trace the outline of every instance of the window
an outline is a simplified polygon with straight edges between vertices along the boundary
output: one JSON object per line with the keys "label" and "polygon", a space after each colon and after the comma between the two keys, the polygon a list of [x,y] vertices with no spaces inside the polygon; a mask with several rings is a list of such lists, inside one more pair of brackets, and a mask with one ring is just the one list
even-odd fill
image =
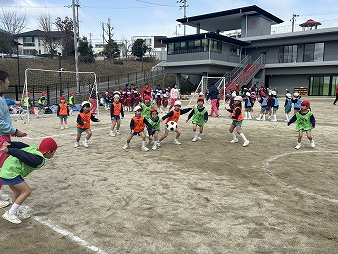
{"label": "window", "polygon": [[218,53],[221,53],[222,49],[222,43],[218,41],[212,40],[211,41],[211,48],[212,46],[211,51]]}
{"label": "window", "polygon": [[290,45],[286,46],[280,46],[279,51],[279,62],[282,63],[296,63],[297,61],[297,57],[298,49],[297,45]]}
{"label": "window", "polygon": [[34,46],[34,37],[23,37],[23,45],[26,46]]}
{"label": "window", "polygon": [[314,43],[310,44],[305,44],[304,47],[304,57],[303,61],[306,62],[312,62],[323,61],[324,53],[324,43]]}
{"label": "window", "polygon": [[170,55],[174,54],[174,43],[171,43],[167,44],[167,54]]}
{"label": "window", "polygon": [[233,56],[240,56],[240,47],[233,45],[231,45],[230,48],[230,55]]}
{"label": "window", "polygon": [[203,52],[208,51],[209,51],[209,40],[207,39],[202,39],[202,51],[205,51]]}

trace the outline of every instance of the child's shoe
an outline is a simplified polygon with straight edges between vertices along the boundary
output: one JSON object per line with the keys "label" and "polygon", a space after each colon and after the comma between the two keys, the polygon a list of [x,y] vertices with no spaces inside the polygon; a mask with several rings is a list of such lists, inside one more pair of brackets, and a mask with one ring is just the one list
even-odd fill
{"label": "child's shoe", "polygon": [[161,147],[161,144],[159,140],[156,145],[159,147]]}
{"label": "child's shoe", "polygon": [[238,141],[238,139],[236,138],[232,140],[231,139],[230,143],[237,143]]}
{"label": "child's shoe", "polygon": [[145,151],[149,151],[149,148],[148,148],[144,146],[145,147],[141,147],[142,150]]}
{"label": "child's shoe", "polygon": [[64,128],[64,126],[60,126],[60,129],[63,130]]}
{"label": "child's shoe", "polygon": [[156,150],[157,149],[157,145],[154,144],[152,147],[152,150]]}
{"label": "child's shoe", "polygon": [[112,131],[110,131],[109,136],[115,137],[115,133]]}
{"label": "child's shoe", "polygon": [[243,144],[243,148],[244,147],[248,146],[250,142],[248,141],[250,140],[246,140]]}
{"label": "child's shoe", "polygon": [[310,141],[310,144],[313,149],[315,147],[315,143],[313,139]]}
{"label": "child's shoe", "polygon": [[197,141],[197,137],[194,137],[192,140],[192,142],[196,142]]}
{"label": "child's shoe", "polygon": [[1,200],[0,203],[0,208],[2,208],[6,207],[10,205],[10,202],[6,200]]}
{"label": "child's shoe", "polygon": [[297,150],[301,148],[301,143],[298,143],[295,148],[296,150],[297,148]]}
{"label": "child's shoe", "polygon": [[74,144],[74,148],[80,147],[79,146],[79,142],[75,142]]}
{"label": "child's shoe", "polygon": [[119,135],[120,135],[122,134],[118,131],[120,130],[116,130],[116,134]]}
{"label": "child's shoe", "polygon": [[9,211],[7,211],[2,215],[2,219],[3,218],[8,221],[15,224],[20,224],[22,221],[14,214],[9,214]]}
{"label": "child's shoe", "polygon": [[174,141],[174,144],[179,145],[181,145],[181,141],[180,143],[176,138]]}
{"label": "child's shoe", "polygon": [[129,149],[130,147],[128,143],[124,145],[123,148],[124,149]]}
{"label": "child's shoe", "polygon": [[84,147],[88,148],[88,143],[87,139],[84,139],[83,143]]}

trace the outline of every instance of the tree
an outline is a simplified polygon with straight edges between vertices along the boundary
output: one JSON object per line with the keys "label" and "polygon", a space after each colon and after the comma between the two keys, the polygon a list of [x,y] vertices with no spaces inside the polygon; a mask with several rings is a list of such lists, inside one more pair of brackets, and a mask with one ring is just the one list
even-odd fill
{"label": "tree", "polygon": [[64,36],[62,40],[63,53],[62,51],[63,56],[73,56],[75,55],[74,44],[74,37],[73,26],[73,22],[71,18],[67,17],[63,20],[59,17],[56,20],[55,24],[56,24],[58,30],[64,33]]}
{"label": "tree", "polygon": [[2,13],[1,18],[2,26],[3,30],[4,30],[14,35],[18,34],[19,33],[25,28],[27,23],[26,20],[26,14],[19,15],[14,11],[5,11],[2,7]]}
{"label": "tree", "polygon": [[54,53],[59,45],[61,44],[61,41],[60,40],[56,40],[54,36],[52,26],[53,24],[51,20],[51,16],[48,14],[41,14],[38,19],[40,27],[42,30],[42,35],[41,35],[43,43],[44,43],[47,49],[47,51],[52,57],[54,54]]}
{"label": "tree", "polygon": [[83,37],[79,42],[78,48],[79,56],[79,60],[82,62],[91,63],[95,62],[95,57],[94,59],[92,47],[88,42],[86,37]]}
{"label": "tree", "polygon": [[149,48],[145,45],[144,44],[144,40],[142,39],[137,39],[134,43],[132,47],[132,53],[135,57],[136,56],[140,58],[143,57],[148,49]]}
{"label": "tree", "polygon": [[111,60],[120,56],[120,50],[117,44],[113,39],[109,39],[107,44],[106,44],[104,48],[103,53],[107,58]]}

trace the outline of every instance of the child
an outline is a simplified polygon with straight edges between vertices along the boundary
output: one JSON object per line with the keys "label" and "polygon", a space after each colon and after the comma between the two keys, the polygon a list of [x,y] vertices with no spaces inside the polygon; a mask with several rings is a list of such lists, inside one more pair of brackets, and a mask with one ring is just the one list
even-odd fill
{"label": "child", "polygon": [[259,97],[258,101],[261,105],[261,107],[260,114],[258,118],[256,118],[256,120],[261,121],[259,120],[265,121],[266,112],[267,104],[267,99],[265,98],[266,94],[263,92],[260,93],[260,99]]}
{"label": "child", "polygon": [[0,153],[8,154],[10,155],[4,162],[0,171],[0,177],[2,180],[4,185],[8,185],[13,192],[11,208],[2,215],[2,217],[10,222],[17,224],[21,223],[23,219],[27,219],[31,216],[20,211],[20,207],[27,197],[31,194],[31,190],[24,180],[25,177],[34,170],[39,169],[45,164],[45,159],[51,159],[54,155],[58,147],[55,141],[51,138],[46,138],[41,141],[39,148],[33,146],[29,146],[21,142],[10,142],[12,143],[5,142],[0,149]]}
{"label": "child", "polygon": [[31,110],[32,102],[30,98],[30,92],[27,91],[25,94],[25,96],[23,100],[23,107],[26,112],[27,113],[29,114]]}
{"label": "child", "polygon": [[248,92],[246,92],[245,103],[245,114],[244,119],[252,119],[251,114],[252,106],[251,99],[250,95],[252,95]]}
{"label": "child", "polygon": [[67,103],[65,101],[65,97],[63,96],[60,97],[60,102],[57,107],[57,115],[60,119],[60,129],[63,130],[64,128],[68,129],[67,120],[67,119],[69,115],[69,109]]}
{"label": "child", "polygon": [[44,90],[42,93],[41,91],[41,96],[38,100],[38,110],[36,114],[36,115],[38,119],[39,115],[41,112],[41,110],[43,115],[45,111],[45,107],[44,109],[46,102],[46,93]]}
{"label": "child", "polygon": [[301,95],[300,97],[299,93],[295,92],[293,95],[294,99],[293,97],[291,100],[294,105],[293,108],[294,106],[294,114],[295,114],[300,110],[301,106]]}
{"label": "child", "polygon": [[75,105],[74,92],[75,91],[70,91],[69,94],[68,103],[69,109],[69,113],[71,116],[74,109]]}
{"label": "child", "polygon": [[154,142],[152,149],[152,150],[156,150],[158,142],[159,142],[158,137],[160,130],[160,120],[158,116],[158,112],[156,108],[152,108],[150,111],[150,117],[148,120],[148,121],[151,126],[151,136],[149,133],[149,145],[151,142],[153,136]]}
{"label": "child", "polygon": [[168,98],[167,94],[163,94],[162,105],[164,114],[165,113],[167,113],[168,102]]}
{"label": "child", "polygon": [[[114,129],[116,124],[116,133],[117,135],[121,135],[121,133],[119,131],[121,123],[121,119],[125,118],[124,117],[124,113],[122,105],[122,103],[120,103],[120,96],[117,94],[114,95],[114,100],[110,107],[110,115],[112,124],[111,127],[110,133],[109,135],[114,137],[115,136]],[[121,118],[120,116],[121,114]]]}
{"label": "child", "polygon": [[284,109],[286,118],[286,122],[289,122],[290,118],[290,113],[292,108],[292,104],[291,99],[292,97],[290,93],[286,93],[285,97],[286,97],[284,105]]}
{"label": "child", "polygon": [[[181,101],[177,100],[174,104],[174,109],[169,112],[164,116],[162,117],[160,121],[163,122],[165,119],[167,124],[169,121],[173,121],[177,123],[179,119],[180,115],[184,114],[190,111],[193,108],[189,108],[181,109]],[[176,133],[176,138],[175,136],[174,144],[181,145],[181,142],[178,141],[178,139],[181,133],[181,132],[178,127],[175,131]],[[157,144],[157,146],[161,146],[161,144],[160,142],[168,136],[169,132],[169,130],[165,129],[165,132]]]}
{"label": "child", "polygon": [[273,112],[271,120],[272,121],[276,122],[277,120],[277,118],[276,113],[279,108],[279,102],[278,100],[276,91],[272,91],[271,94],[271,105]]}
{"label": "child", "polygon": [[[192,116],[193,129],[194,135],[194,139],[193,137],[192,142],[196,142],[197,140],[201,140],[200,134],[203,133],[204,124],[208,121],[208,114],[207,109],[203,106],[204,102],[204,97],[198,97],[197,102],[197,106],[195,106],[188,116],[188,118],[186,121],[187,123]],[[197,126],[199,126],[199,130],[197,133]]]}
{"label": "child", "polygon": [[301,143],[303,132],[305,131],[310,142],[311,147],[314,148],[315,144],[313,139],[311,133],[312,128],[315,128],[315,124],[316,124],[315,118],[311,110],[310,106],[310,102],[306,100],[304,100],[301,104],[301,109],[287,122],[288,126],[292,123],[296,121],[296,131],[298,131],[298,142],[295,148],[296,149],[302,148],[301,147]]}
{"label": "child", "polygon": [[148,126],[148,130],[149,138],[151,138],[151,131],[152,129],[149,123],[146,118],[142,115],[142,107],[137,105],[134,109],[135,114],[136,115],[132,117],[130,124],[130,128],[131,130],[129,135],[127,139],[127,143],[123,146],[123,149],[129,149],[130,147],[130,142],[133,136],[137,135],[141,136],[142,140],[142,144],[141,148],[144,152],[149,150],[145,145],[146,141],[146,136],[144,133],[144,129],[146,124]]}
{"label": "child", "polygon": [[249,145],[249,140],[247,140],[244,134],[245,133],[241,133],[242,119],[243,121],[242,111],[241,107],[242,107],[241,103],[242,101],[242,97],[240,96],[236,96],[234,99],[234,106],[233,110],[229,109],[228,111],[233,114],[231,114],[231,118],[233,121],[229,128],[230,134],[231,132],[233,139],[229,142],[232,143],[237,143],[238,141],[237,137],[236,139],[236,135],[234,132],[235,127],[237,132],[241,137],[244,140],[243,147],[245,147]]}
{"label": "child", "polygon": [[74,145],[74,148],[78,148],[80,139],[83,132],[86,132],[87,135],[83,142],[84,147],[88,148],[88,141],[91,136],[92,136],[92,132],[90,128],[90,121],[97,122],[101,121],[95,117],[90,111],[90,103],[87,101],[83,101],[81,105],[81,109],[79,115],[78,113],[77,122],[77,134],[76,141]]}
{"label": "child", "polygon": [[143,116],[148,120],[150,117],[150,110],[155,107],[154,106],[151,102],[151,97],[147,95],[145,96],[144,97],[144,102],[140,105],[142,109],[142,116]]}

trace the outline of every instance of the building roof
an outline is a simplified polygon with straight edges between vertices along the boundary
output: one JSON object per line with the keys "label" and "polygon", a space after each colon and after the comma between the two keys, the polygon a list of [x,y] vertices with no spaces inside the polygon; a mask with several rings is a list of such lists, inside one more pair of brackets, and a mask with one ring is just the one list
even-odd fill
{"label": "building roof", "polygon": [[[43,35],[45,32],[41,30],[31,30],[33,31],[29,31],[21,33],[16,35],[18,37],[39,37],[43,36]],[[65,36],[64,33],[65,32],[59,31],[51,31],[52,35],[56,38],[60,38]]]}
{"label": "building roof", "polygon": [[257,14],[265,17],[270,20],[272,25],[277,24],[283,23],[284,21],[255,5],[250,6],[234,9],[223,11],[206,14],[195,16],[178,19],[176,21],[193,27],[197,27],[198,22],[200,25],[200,29],[214,32],[218,31],[220,32],[241,29],[242,16],[251,15]]}
{"label": "building roof", "polygon": [[207,38],[214,39],[220,41],[229,43],[234,45],[241,46],[246,46],[250,45],[250,43],[236,39],[226,36],[214,33],[202,33],[200,34],[196,34],[184,36],[175,37],[160,39],[159,41],[166,44],[169,43],[186,41],[190,40],[207,39]]}

